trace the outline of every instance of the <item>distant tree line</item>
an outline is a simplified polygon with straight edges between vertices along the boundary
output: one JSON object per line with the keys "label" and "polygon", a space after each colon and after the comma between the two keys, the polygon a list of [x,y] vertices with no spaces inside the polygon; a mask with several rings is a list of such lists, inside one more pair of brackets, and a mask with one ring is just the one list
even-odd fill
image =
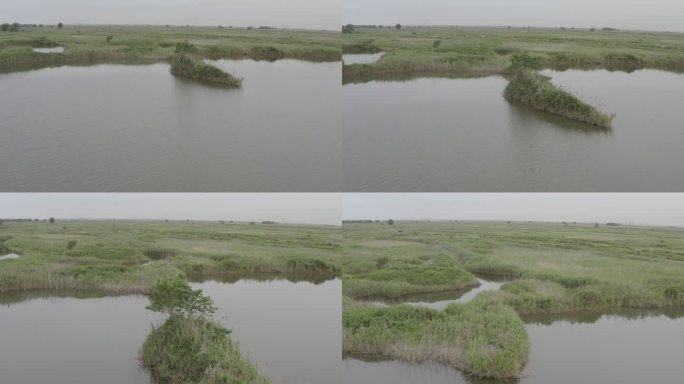
{"label": "distant tree line", "polygon": [[396,222],[392,219],[390,219],[386,221],[378,220],[342,220],[343,225],[344,224],[370,224],[377,223],[375,224],[385,223],[385,222],[390,225],[392,225]]}
{"label": "distant tree line", "polygon": [[356,28],[383,28],[390,29],[394,28],[398,30],[402,28],[401,24],[397,23],[397,24],[393,26],[373,25],[363,25],[347,24],[342,26],[342,33],[345,34],[350,34],[354,32]]}
{"label": "distant tree line", "polygon": [[50,219],[42,219],[42,220],[37,218],[33,219],[29,218],[0,218],[0,222],[6,222],[4,223],[15,222],[48,222],[53,223],[57,220],[53,217],[48,218]]}
{"label": "distant tree line", "polygon": [[[18,32],[20,31],[22,27],[36,27],[41,28],[46,26],[43,24],[22,24],[15,22],[13,23],[6,23],[0,24],[0,31],[7,32]],[[56,25],[58,28],[62,28],[64,24],[60,22]]]}

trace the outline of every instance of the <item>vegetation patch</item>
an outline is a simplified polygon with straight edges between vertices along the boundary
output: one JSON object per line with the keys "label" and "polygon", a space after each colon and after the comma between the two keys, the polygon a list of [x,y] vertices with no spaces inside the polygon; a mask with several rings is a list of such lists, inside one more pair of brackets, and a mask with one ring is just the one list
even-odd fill
{"label": "vegetation patch", "polygon": [[461,290],[479,285],[477,279],[467,271],[456,267],[438,267],[432,268],[417,267],[413,268],[401,268],[381,269],[362,275],[345,276],[343,282],[343,291],[345,295],[355,298],[370,298],[374,297],[387,298],[395,298],[411,294],[452,290]]}
{"label": "vegetation patch", "polygon": [[67,244],[66,256],[74,258],[93,258],[105,260],[128,262],[140,262],[144,260],[144,254],[139,250],[128,246],[116,244],[96,244],[92,245],[74,246],[70,248]]}
{"label": "vegetation patch", "polygon": [[224,86],[230,88],[237,88],[241,87],[242,80],[214,66],[198,61],[183,53],[174,55],[171,59],[171,73],[175,76],[201,82]]}
{"label": "vegetation patch", "polygon": [[352,44],[342,44],[342,54],[351,54],[374,53],[378,53],[382,51],[379,47],[374,44],[372,39],[370,40],[360,41],[356,43]]}
{"label": "vegetation patch", "polygon": [[537,61],[537,69],[602,69],[631,72],[644,67],[679,72],[684,71],[684,39],[682,34],[645,32],[629,32],[611,33],[603,30],[563,29],[508,28],[456,27],[406,27],[395,29],[348,25],[343,36],[343,53],[386,52],[380,61],[362,66],[356,64],[343,66],[343,83],[386,79],[389,74],[408,76],[447,76],[456,73],[504,74],[517,54],[526,52]]}
{"label": "vegetation patch", "polygon": [[343,352],[354,355],[368,355],[401,360],[411,363],[432,362],[444,364],[471,374],[477,377],[503,379],[519,377],[526,361],[529,346],[524,324],[510,307],[495,304],[470,303],[466,304],[452,304],[444,311],[406,305],[383,308],[366,307],[346,309],[343,315]]}
{"label": "vegetation patch", "polygon": [[582,101],[575,96],[553,84],[548,77],[539,74],[528,70],[518,70],[511,78],[504,92],[504,96],[508,101],[520,103],[535,109],[599,127],[609,128],[615,115],[609,115]]}
{"label": "vegetation patch", "polygon": [[264,384],[270,382],[260,375],[255,366],[242,355],[236,343],[231,340],[229,329],[209,318],[214,313],[215,308],[210,298],[203,295],[201,290],[192,290],[183,277],[172,280],[161,280],[156,282],[152,289],[149,309],[170,314],[164,325],[154,328],[140,349],[140,360],[143,366],[150,371],[155,382],[177,384],[186,383],[221,384],[227,383]]}
{"label": "vegetation patch", "polygon": [[181,274],[208,275],[229,273],[234,276],[260,274],[293,278],[303,277],[328,279],[340,275],[340,259],[339,231],[331,227],[308,226],[231,224],[214,222],[96,221],[60,221],[59,225],[28,220],[19,222],[3,222],[0,226],[0,249],[21,254],[21,259],[3,260],[0,264],[0,291],[40,289],[56,290],[61,289],[94,290],[116,293],[146,293],[155,279]]}
{"label": "vegetation patch", "polygon": [[[268,30],[233,28],[151,26],[82,26],[51,28],[36,26],[24,26],[12,33],[0,33],[0,71],[16,71],[65,65],[92,65],[106,63],[121,63],[128,64],[168,62],[176,52],[179,42],[195,47],[191,54],[201,58],[222,59],[232,59],[249,58],[257,60],[272,60],[287,58],[317,62],[322,61],[340,61],[341,55],[339,33],[319,31]],[[31,47],[49,47],[63,46],[68,48],[62,53],[41,54],[32,51]]]}

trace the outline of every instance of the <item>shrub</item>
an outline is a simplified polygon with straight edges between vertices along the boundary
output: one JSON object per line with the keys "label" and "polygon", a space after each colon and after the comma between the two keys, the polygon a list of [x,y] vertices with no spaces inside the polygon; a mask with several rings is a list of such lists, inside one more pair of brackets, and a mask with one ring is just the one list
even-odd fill
{"label": "shrub", "polygon": [[172,280],[168,279],[157,280],[152,287],[150,298],[151,303],[147,308],[153,311],[166,313],[172,316],[180,316],[195,319],[205,319],[209,316],[214,313],[216,309],[211,298],[203,295],[201,290],[193,290],[188,283],[186,279],[181,277]]}

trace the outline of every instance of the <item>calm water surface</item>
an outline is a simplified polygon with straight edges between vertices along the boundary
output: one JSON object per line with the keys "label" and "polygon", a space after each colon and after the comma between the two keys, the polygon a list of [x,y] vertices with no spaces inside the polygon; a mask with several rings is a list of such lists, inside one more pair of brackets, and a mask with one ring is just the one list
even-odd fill
{"label": "calm water surface", "polygon": [[475,298],[475,296],[482,292],[492,290],[498,290],[505,282],[490,281],[478,278],[480,285],[472,289],[467,290],[447,291],[407,295],[397,299],[391,300],[372,301],[373,304],[378,305],[408,304],[426,307],[438,310],[444,310],[449,304],[456,303],[466,303]]}
{"label": "calm water surface", "polygon": [[65,48],[63,47],[53,47],[49,48],[33,48],[34,53],[35,52],[42,53],[63,53]]}
{"label": "calm water surface", "polygon": [[[77,298],[51,293],[31,293],[27,294],[0,294],[0,382],[13,384],[56,383],[72,384],[76,383],[135,384],[150,383],[149,375],[138,367],[137,353],[153,324],[162,324],[164,316],[145,310],[150,301],[145,296],[94,297],[80,293]],[[332,384],[341,382],[341,280],[318,282],[275,280],[244,280],[228,279],[226,283],[212,280],[193,284],[213,298],[218,309],[216,319],[233,330],[232,336],[240,345],[240,350],[275,384]]]}
{"label": "calm water surface", "polygon": [[656,191],[684,190],[684,152],[680,147],[684,140],[684,131],[681,127],[681,104],[684,99],[684,75],[644,69],[630,74],[620,72],[571,70],[564,72],[545,71],[556,83],[617,116],[611,130],[597,129],[533,111],[525,107],[510,104],[501,96],[508,81],[501,77],[465,79],[425,78],[403,82],[374,82],[343,85],[343,114],[344,190],[351,191]]}
{"label": "calm water surface", "polygon": [[104,297],[58,297],[53,294],[25,297],[18,295],[0,294],[0,382],[16,384],[33,384],[38,383],[71,384],[99,383],[108,384],[146,384],[150,382],[149,375],[139,367],[137,359],[138,350],[151,328],[151,324],[162,319],[160,315],[146,310],[145,306],[149,304],[148,298],[141,296]]}
{"label": "calm water surface", "polygon": [[380,52],[381,53],[363,54],[343,54],[342,59],[345,64],[368,64],[373,63],[377,61],[381,58],[384,53]]}
{"label": "calm water surface", "polygon": [[20,258],[20,255],[15,253],[7,253],[9,254],[1,255],[0,256],[0,261],[3,260],[16,259]]}
{"label": "calm water surface", "polygon": [[211,297],[219,309],[217,316],[233,330],[232,338],[240,343],[240,348],[274,384],[332,384],[341,382],[341,281],[337,279],[315,284],[310,282],[292,282],[285,280],[261,281],[243,280],[230,284],[213,281],[194,284]]}
{"label": "calm water surface", "polygon": [[242,90],[222,89],[171,77],[167,64],[139,65],[100,65],[92,67],[61,67],[0,75],[0,187],[0,191],[224,191],[338,191],[341,166],[340,63],[313,63],[291,60],[268,62],[220,60],[213,63],[244,79]]}

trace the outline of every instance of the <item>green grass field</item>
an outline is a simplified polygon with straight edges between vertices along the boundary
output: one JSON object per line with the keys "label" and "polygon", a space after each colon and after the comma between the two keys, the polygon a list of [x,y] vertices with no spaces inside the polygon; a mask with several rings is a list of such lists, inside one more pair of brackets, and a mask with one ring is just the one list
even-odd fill
{"label": "green grass field", "polygon": [[680,72],[684,70],[684,34],[672,33],[567,29],[459,27],[413,27],[405,26],[399,30],[386,28],[356,28],[354,33],[343,35],[343,53],[380,52],[385,53],[378,62],[371,64],[344,65],[343,78],[345,82],[368,79],[415,74],[445,74],[466,72],[491,74],[502,73],[511,63],[511,56],[517,52],[525,52],[540,59],[544,68],[561,69],[578,68],[582,69],[599,68],[630,71],[642,68],[654,68]]}
{"label": "green grass field", "polygon": [[[0,70],[9,71],[69,64],[80,65],[103,63],[130,63],[167,61],[173,54],[177,43],[186,41],[197,47],[197,54],[209,59],[232,58],[247,58],[269,60],[288,58],[315,61],[339,61],[341,57],[341,43],[340,34],[336,32],[296,30],[246,29],[210,27],[150,26],[102,26],[94,26],[34,27],[22,27],[20,32],[0,32]],[[64,46],[64,53],[34,53],[32,47]]]}
{"label": "green grass field", "polygon": [[[343,351],[350,354],[375,355],[412,362],[429,361],[444,363],[480,377],[504,378],[518,376],[527,359],[527,337],[520,316],[568,313],[582,311],[609,311],[621,308],[657,308],[663,311],[684,308],[684,229],[636,227],[600,224],[492,222],[396,222],[392,225],[384,223],[347,223],[343,225],[343,290],[344,326]],[[396,285],[405,281],[395,270],[407,271],[416,270],[421,277],[431,271],[438,277],[446,266],[471,273],[512,278],[500,290],[483,292],[467,304],[452,304],[443,312],[401,306],[379,307],[359,300],[367,297],[355,281],[379,274],[385,278],[373,280],[373,292],[394,290]],[[434,278],[435,284],[413,286],[413,292],[441,291],[447,288]],[[478,345],[489,354],[467,352]],[[457,320],[451,317],[455,313],[467,314]],[[447,331],[456,326],[458,333]],[[450,360],[444,356],[459,356]]]}
{"label": "green grass field", "polygon": [[5,222],[0,225],[0,250],[21,254],[20,259],[0,260],[0,291],[39,289],[64,289],[97,290],[125,293],[132,292],[147,293],[154,279],[173,277],[179,274],[226,274],[236,276],[255,274],[269,274],[287,276],[337,276],[340,270],[340,258],[339,229],[334,227],[294,225],[204,222],[120,221],[58,221],[53,224],[46,222]]}

